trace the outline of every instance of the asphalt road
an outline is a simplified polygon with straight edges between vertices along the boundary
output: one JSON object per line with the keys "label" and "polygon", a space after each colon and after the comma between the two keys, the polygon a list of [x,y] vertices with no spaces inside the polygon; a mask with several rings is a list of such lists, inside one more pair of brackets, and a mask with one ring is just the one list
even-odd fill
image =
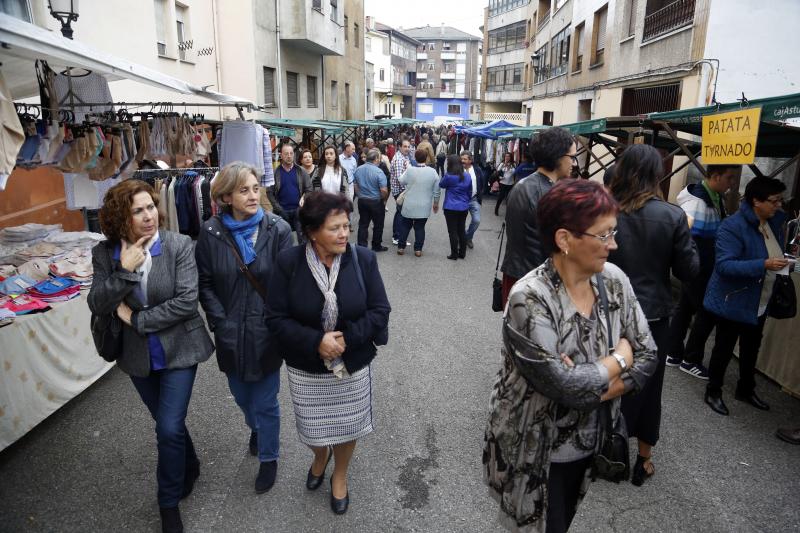
{"label": "asphalt road", "polygon": [[[346,516],[334,516],[328,508],[328,481],[315,493],[303,486],[312,455],[297,439],[285,375],[280,396],[282,411],[281,454],[276,485],[268,494],[257,496],[252,487],[259,463],[246,452],[249,431],[213,359],[200,367],[187,421],[203,465],[194,493],[180,505],[187,531],[364,532],[503,532],[497,523],[497,507],[481,480],[481,446],[491,387],[500,363],[500,314],[490,312],[491,286],[501,220],[493,215],[493,200],[485,201],[482,224],[466,260],[450,262],[444,218],[441,213],[429,219],[424,257],[380,253],[380,266],[392,306],[389,344],[381,348],[374,364],[375,432],[358,443],[349,478],[351,505]],[[758,376],[758,392],[774,408],[765,414],[732,399],[730,387],[725,390],[731,417],[716,416],[702,401],[703,383],[674,369],[667,369],[661,439],[654,456],[657,474],[639,489],[629,484],[594,483],[573,524],[572,532],[639,531],[768,532],[800,531],[800,469],[797,448],[773,437],[777,425],[800,424],[800,402],[783,394],[775,384]],[[0,531],[160,531],[155,478],[156,451],[153,424],[125,374],[115,369],[0,455]],[[391,213],[386,214],[385,244],[390,238]],[[728,383],[733,383],[737,364],[732,363]]]}

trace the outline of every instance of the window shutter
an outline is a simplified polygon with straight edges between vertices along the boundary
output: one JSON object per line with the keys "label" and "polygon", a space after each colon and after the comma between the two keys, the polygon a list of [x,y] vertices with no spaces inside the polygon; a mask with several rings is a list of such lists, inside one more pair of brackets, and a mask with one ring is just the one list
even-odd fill
{"label": "window shutter", "polygon": [[307,103],[308,107],[317,107],[317,78],[313,76],[307,76]]}
{"label": "window shutter", "polygon": [[637,0],[630,0],[630,5],[628,15],[628,29],[627,36],[632,36],[635,32],[636,19],[637,11]]}
{"label": "window shutter", "polygon": [[264,82],[264,101],[265,105],[276,105],[274,83],[274,78],[275,68],[265,67],[263,68]]}
{"label": "window shutter", "polygon": [[288,107],[299,107],[298,88],[298,73],[288,72],[287,70],[287,103]]}
{"label": "window shutter", "polygon": [[597,32],[597,50],[604,50],[606,41],[606,28],[607,16],[608,12],[606,7],[599,15],[597,21],[598,25]]}

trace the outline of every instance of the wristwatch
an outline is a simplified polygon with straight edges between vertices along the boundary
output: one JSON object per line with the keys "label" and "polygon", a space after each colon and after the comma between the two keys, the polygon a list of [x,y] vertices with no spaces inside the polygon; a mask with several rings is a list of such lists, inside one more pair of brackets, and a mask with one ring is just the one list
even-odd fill
{"label": "wristwatch", "polygon": [[620,366],[622,374],[628,371],[629,367],[624,357],[619,353],[615,351],[611,354],[616,360]]}

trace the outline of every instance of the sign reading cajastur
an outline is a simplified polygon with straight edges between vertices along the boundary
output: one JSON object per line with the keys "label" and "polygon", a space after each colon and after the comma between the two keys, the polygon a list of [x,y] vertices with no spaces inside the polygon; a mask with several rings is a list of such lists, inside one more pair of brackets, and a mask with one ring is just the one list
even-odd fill
{"label": "sign reading cajastur", "polygon": [[754,162],[761,111],[761,107],[705,116],[702,117],[702,158],[704,164],[750,164]]}

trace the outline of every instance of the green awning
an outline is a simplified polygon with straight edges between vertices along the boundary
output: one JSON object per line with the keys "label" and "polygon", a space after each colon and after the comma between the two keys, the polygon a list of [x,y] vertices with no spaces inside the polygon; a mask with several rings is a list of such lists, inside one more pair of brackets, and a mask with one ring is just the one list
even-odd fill
{"label": "green awning", "polygon": [[665,121],[681,123],[693,123],[702,122],[702,117],[706,115],[734,111],[743,108],[762,107],[761,121],[784,121],[788,119],[800,117],[800,93],[788,95],[751,100],[745,104],[740,102],[665,112],[648,114],[648,118],[652,120]]}
{"label": "green awning", "polygon": [[269,126],[268,124],[269,133],[278,137],[294,137],[296,133],[296,130],[292,128],[281,127],[277,126]]}
{"label": "green awning", "polygon": [[533,126],[517,127],[491,128],[489,129],[493,134],[501,137],[524,138],[528,138],[538,132],[549,128],[551,126],[537,125],[531,125]]}
{"label": "green awning", "polygon": [[276,126],[289,128],[302,129],[323,130],[325,134],[332,135],[342,134],[343,128],[317,121],[307,120],[289,119],[271,118],[263,121],[263,122],[271,126]]}
{"label": "green awning", "polygon": [[575,135],[582,135],[596,133],[601,133],[607,129],[607,120],[603,118],[604,119],[597,119],[573,123],[559,126],[569,131]]}

